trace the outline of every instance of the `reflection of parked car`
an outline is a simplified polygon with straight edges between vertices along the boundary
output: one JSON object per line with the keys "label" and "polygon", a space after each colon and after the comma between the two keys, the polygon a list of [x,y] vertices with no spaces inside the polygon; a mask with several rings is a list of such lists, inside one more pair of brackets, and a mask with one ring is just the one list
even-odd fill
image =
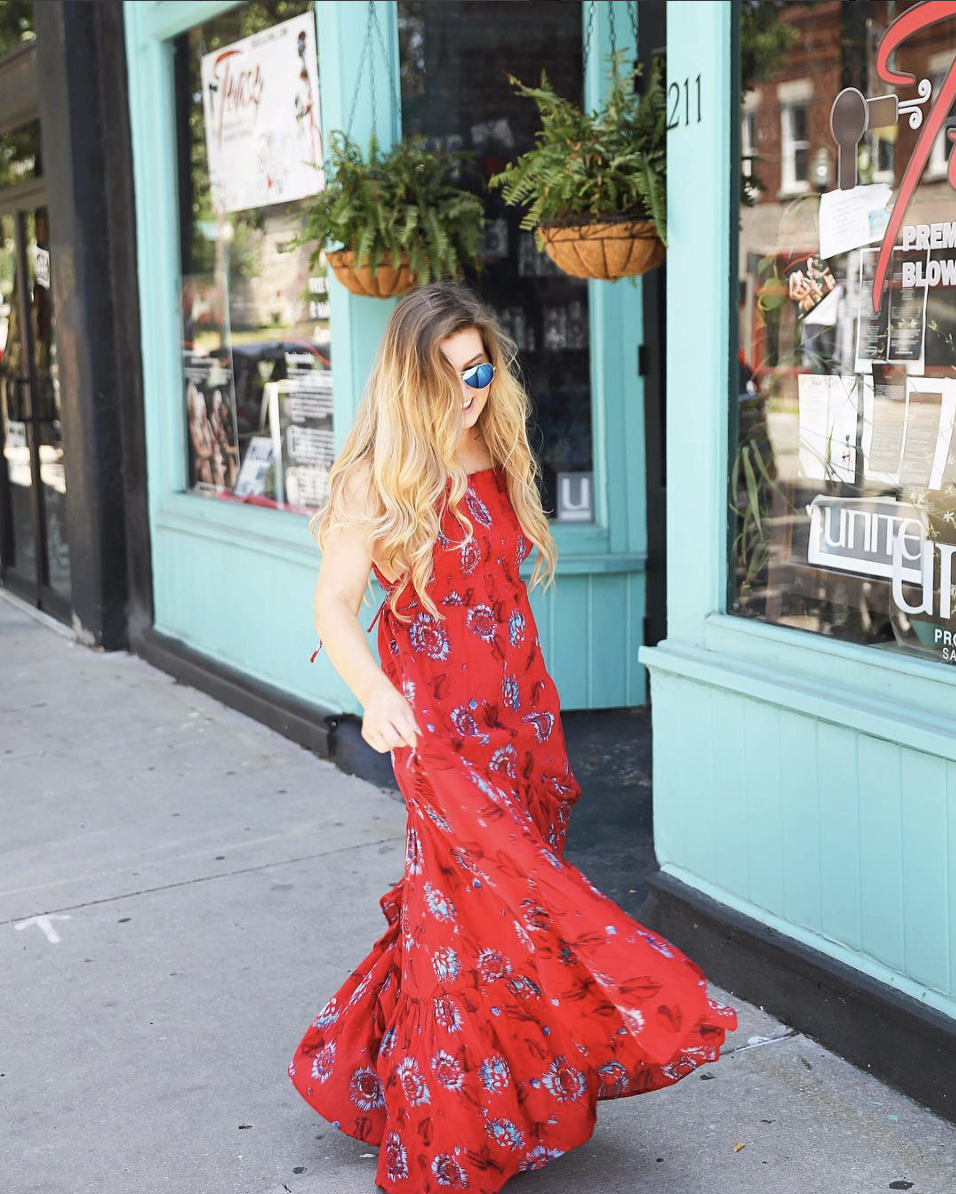
{"label": "reflection of parked car", "polygon": [[228,367],[231,354],[235,390],[236,412],[240,445],[244,444],[249,436],[261,433],[264,429],[261,425],[263,387],[266,382],[284,380],[289,376],[286,356],[294,356],[296,370],[307,369],[306,356],[313,358],[313,367],[319,369],[331,369],[330,348],[327,344],[320,349],[308,340],[291,338],[284,340],[261,341],[232,345],[231,350],[224,346],[213,351],[212,355]]}

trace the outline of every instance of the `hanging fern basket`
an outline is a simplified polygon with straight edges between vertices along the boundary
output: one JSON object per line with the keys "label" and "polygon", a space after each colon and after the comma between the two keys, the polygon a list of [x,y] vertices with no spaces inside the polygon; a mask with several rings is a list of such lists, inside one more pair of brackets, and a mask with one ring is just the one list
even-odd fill
{"label": "hanging fern basket", "polygon": [[404,294],[416,287],[416,279],[409,267],[408,254],[403,254],[396,265],[389,259],[380,260],[374,272],[368,262],[357,269],[354,264],[354,251],[343,249],[326,253],[326,257],[338,280],[352,293],[364,297],[387,298]]}
{"label": "hanging fern basket", "polygon": [[642,275],[661,265],[665,258],[665,248],[652,221],[631,216],[622,216],[593,221],[571,222],[572,217],[560,222],[537,225],[547,254],[563,272],[575,277],[615,281],[624,277]]}

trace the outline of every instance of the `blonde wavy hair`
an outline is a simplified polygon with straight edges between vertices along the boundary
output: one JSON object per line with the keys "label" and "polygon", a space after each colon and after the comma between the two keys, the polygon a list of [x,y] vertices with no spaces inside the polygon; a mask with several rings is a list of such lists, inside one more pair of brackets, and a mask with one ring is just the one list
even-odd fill
{"label": "blonde wavy hair", "polygon": [[[352,427],[330,471],[328,498],[309,521],[309,530],[324,551],[330,529],[359,522],[368,524],[371,556],[396,579],[391,606],[409,583],[421,604],[435,619],[444,617],[426,590],[443,513],[447,478],[452,477],[446,504],[469,537],[474,524],[458,506],[467,489],[467,475],[453,456],[462,432],[461,380],[441,349],[442,342],[459,331],[476,329],[495,371],[485,406],[476,422],[495,464],[503,468],[510,498],[524,536],[539,549],[529,586],[554,583],[557,552],[539,494],[540,468],[528,442],[527,427],[532,402],[519,376],[517,345],[477,295],[463,283],[440,281],[410,292],[397,304],[389,320]],[[369,500],[355,503],[356,490]]]}

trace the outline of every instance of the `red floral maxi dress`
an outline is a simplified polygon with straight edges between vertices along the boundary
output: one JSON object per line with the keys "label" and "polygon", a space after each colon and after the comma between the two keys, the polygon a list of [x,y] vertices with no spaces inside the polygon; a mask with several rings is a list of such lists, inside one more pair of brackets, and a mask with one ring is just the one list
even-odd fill
{"label": "red floral maxi dress", "polygon": [[474,525],[472,539],[445,508],[428,589],[445,618],[434,620],[415,597],[399,605],[413,620],[401,624],[383,602],[377,640],[383,670],[413,706],[421,733],[416,746],[392,750],[393,768],[407,807],[405,873],[379,901],[388,925],[366,956],[322,1008],[300,1042],[287,1071],[296,1089],[314,1109],[342,1132],[379,1147],[376,1183],[391,1194],[462,1190],[493,1194],[517,1171],[536,1169],[588,1140],[594,1130],[597,1101],[644,1093],[675,1083],[704,1063],[717,1061],[726,1033],[737,1028],[736,1010],[709,997],[702,970],[675,946],[629,917],[563,857],[569,810],[581,793],[568,762],[556,688],[546,668],[520,565],[531,551],[511,504],[504,470],[495,467],[470,474],[462,506]]}

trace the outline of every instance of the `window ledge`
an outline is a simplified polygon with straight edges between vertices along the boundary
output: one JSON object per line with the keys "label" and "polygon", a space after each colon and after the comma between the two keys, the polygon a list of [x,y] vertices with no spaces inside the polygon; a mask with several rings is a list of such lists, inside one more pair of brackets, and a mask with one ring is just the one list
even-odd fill
{"label": "window ledge", "polygon": [[[921,678],[919,700],[901,700],[898,682],[876,688],[860,682],[863,673],[840,666],[839,671],[818,665],[828,663],[826,653],[817,651],[817,675],[791,670],[783,653],[771,653],[760,659],[720,650],[703,649],[668,639],[653,647],[640,648],[639,657],[653,675],[655,671],[717,688],[933,755],[956,761],[956,735],[953,730],[956,689],[949,685],[948,702],[940,707],[925,698],[929,695]],[[740,644],[725,643],[731,650]]]}
{"label": "window ledge", "polygon": [[[770,623],[731,614],[714,612],[704,619],[706,646],[721,650],[733,643],[742,654],[747,652],[747,643],[758,645],[758,649],[770,649],[779,654],[786,653],[796,660],[812,661],[813,671],[819,674],[834,666],[868,676],[870,687],[878,677],[884,677],[889,673],[917,680],[922,688],[928,683],[938,685],[941,692],[956,700],[956,666],[935,662],[913,654],[837,639],[812,631]],[[821,665],[821,659],[830,661]]]}
{"label": "window ledge", "polygon": [[[835,710],[847,704],[877,712],[890,723],[910,721],[948,739],[952,756],[956,760],[956,666],[872,646],[841,641],[811,632],[716,612],[704,617],[701,642],[683,642],[670,638],[660,645],[667,655],[654,656],[652,648],[640,648],[639,657],[651,669],[673,670],[671,659],[682,659],[682,675],[698,668],[705,683],[720,685],[716,677],[721,671],[745,679],[722,684],[780,705],[789,706],[791,692],[812,693],[822,705],[829,701]],[[748,678],[758,677],[774,688],[747,689],[739,687]],[[805,702],[791,706],[812,715],[815,707]],[[936,742],[934,753],[945,753]],[[884,736],[896,740],[891,732]]]}
{"label": "window ledge", "polygon": [[318,547],[308,530],[308,517],[294,512],[226,501],[193,493],[180,491],[168,494],[162,507],[155,513],[156,530],[228,541],[239,547],[285,558],[300,552],[311,561],[318,560]]}

